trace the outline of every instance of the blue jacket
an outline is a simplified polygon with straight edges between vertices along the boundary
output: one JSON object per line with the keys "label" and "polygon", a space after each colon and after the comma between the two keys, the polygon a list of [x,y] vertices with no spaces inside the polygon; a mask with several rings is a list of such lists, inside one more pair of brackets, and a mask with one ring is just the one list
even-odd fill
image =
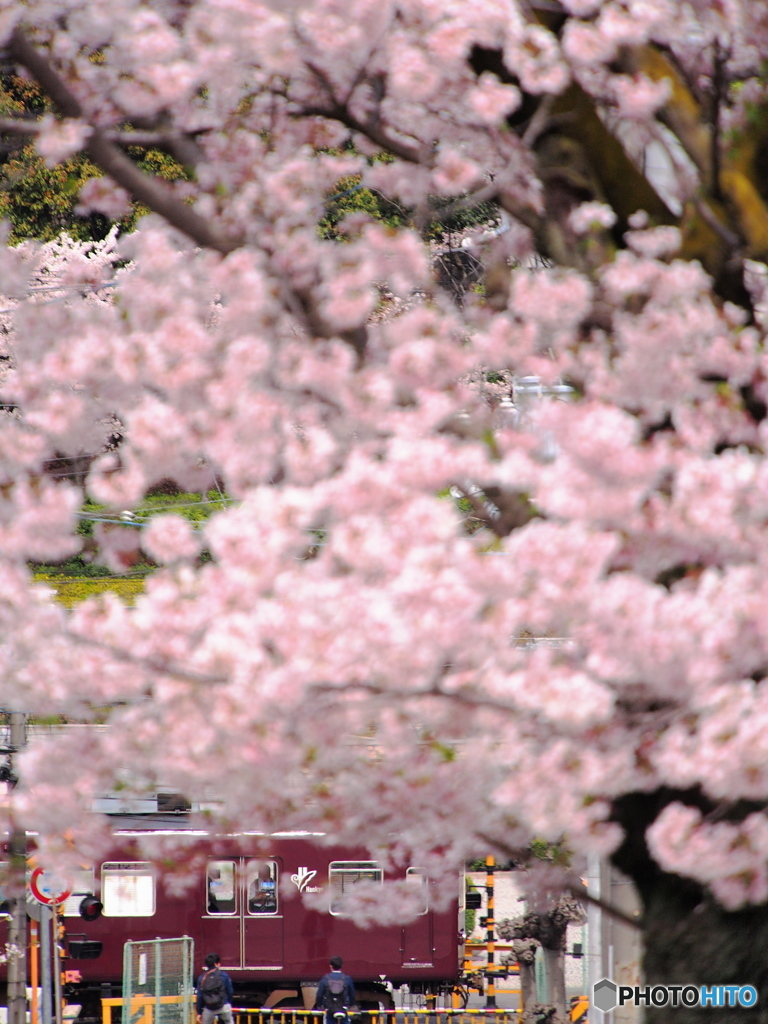
{"label": "blue jacket", "polygon": [[315,1009],[321,1009],[325,1008],[325,1002],[328,991],[329,980],[334,976],[343,978],[344,984],[344,1005],[348,1007],[354,1003],[356,999],[354,984],[350,976],[340,971],[332,971],[322,977],[316,994],[315,1003]]}
{"label": "blue jacket", "polygon": [[[227,972],[218,968],[225,991],[225,1003],[231,1004],[233,1000],[233,985],[230,977]],[[195,986],[197,995],[196,1000],[196,1011],[198,1015],[202,1014],[204,1007],[203,998],[203,994],[200,987],[202,980],[208,972],[207,968],[197,979]]]}

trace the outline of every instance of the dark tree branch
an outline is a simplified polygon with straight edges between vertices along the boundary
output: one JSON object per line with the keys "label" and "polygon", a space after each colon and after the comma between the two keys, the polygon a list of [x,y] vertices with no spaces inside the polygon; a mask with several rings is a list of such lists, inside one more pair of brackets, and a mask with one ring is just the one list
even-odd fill
{"label": "dark tree branch", "polygon": [[163,658],[151,656],[143,657],[134,655],[127,651],[111,644],[94,639],[72,631],[66,630],[64,635],[69,639],[78,644],[94,648],[103,651],[120,662],[133,665],[155,675],[159,674],[185,683],[208,686],[215,685],[223,685],[229,682],[228,677],[195,672],[186,669],[182,666],[167,662]]}
{"label": "dark tree branch", "polygon": [[339,104],[335,103],[326,107],[308,107],[300,109],[302,116],[319,116],[334,120],[363,135],[376,145],[407,162],[415,164],[422,164],[426,162],[427,151],[425,146],[409,145],[387,134],[377,127],[375,121],[362,122],[345,108]]}
{"label": "dark tree branch", "polygon": [[543,132],[550,126],[552,109],[554,104],[554,95],[544,95],[523,134],[522,140],[525,145],[533,146]]}
{"label": "dark tree branch", "polygon": [[[144,148],[161,148],[169,150],[178,144],[188,142],[181,137],[160,131],[140,130],[113,130],[102,132],[103,137],[108,141],[123,146],[136,146]],[[27,118],[18,118],[0,117],[0,132],[4,132],[32,137],[38,135],[42,127],[40,121]]]}
{"label": "dark tree branch", "polygon": [[[199,246],[212,249],[225,255],[242,245],[242,239],[226,238],[185,203],[174,195],[166,185],[154,177],[144,173],[99,129],[94,127],[84,150],[97,166],[128,192],[133,198],[160,215]],[[17,28],[11,36],[8,51],[13,60],[28,70],[62,115],[83,120],[84,113],[79,101],[46,58],[29,41],[22,30]]]}
{"label": "dark tree branch", "polygon": [[729,54],[722,49],[719,38],[715,38],[713,57],[711,127],[711,166],[712,196],[719,201],[723,200],[720,182],[721,161],[720,154],[721,137],[720,130],[720,114],[726,87],[724,70]]}
{"label": "dark tree branch", "polygon": [[742,246],[742,242],[739,236],[720,221],[706,202],[697,197],[695,204],[697,210],[702,219],[726,244],[732,250],[737,250]]}
{"label": "dark tree branch", "polygon": [[644,927],[642,918],[633,918],[618,908],[590,894],[585,886],[570,883],[565,886],[565,891],[572,895],[580,901],[596,907],[615,919],[636,930],[643,931]]}
{"label": "dark tree branch", "polygon": [[[564,880],[563,890],[582,902],[596,907],[615,919],[636,930],[643,931],[643,922],[641,918],[634,918],[618,908],[597,897],[590,894],[584,884],[572,881]],[[531,862],[531,855],[529,851],[513,847],[503,841],[483,833],[478,833],[478,838],[487,843],[490,848],[500,851],[508,858],[518,863]]]}
{"label": "dark tree branch", "polygon": [[33,137],[38,134],[41,125],[36,120],[16,118],[0,117],[0,132],[7,133],[11,133],[19,135]]}

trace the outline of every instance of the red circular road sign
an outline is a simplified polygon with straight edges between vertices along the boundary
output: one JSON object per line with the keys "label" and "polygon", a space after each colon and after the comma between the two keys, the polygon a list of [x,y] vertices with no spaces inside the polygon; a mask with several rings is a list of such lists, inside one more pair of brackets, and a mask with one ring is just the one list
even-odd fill
{"label": "red circular road sign", "polygon": [[47,874],[39,867],[33,870],[30,879],[30,890],[34,898],[42,904],[53,905],[64,902],[71,895],[71,890],[66,888],[66,882],[60,877],[52,873]]}

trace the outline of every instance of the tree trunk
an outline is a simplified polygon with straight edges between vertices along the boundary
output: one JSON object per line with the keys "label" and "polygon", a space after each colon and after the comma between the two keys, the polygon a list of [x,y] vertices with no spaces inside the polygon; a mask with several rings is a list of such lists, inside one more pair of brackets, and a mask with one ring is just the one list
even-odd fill
{"label": "tree trunk", "polygon": [[530,1010],[537,1001],[535,969],[535,963],[520,960],[519,963],[519,976],[521,992],[522,1007],[524,1011]]}
{"label": "tree trunk", "polygon": [[543,947],[546,987],[546,997],[545,1002],[556,1007],[557,1019],[567,1020],[566,1007],[565,979],[564,975],[565,959],[563,949],[550,949]]}
{"label": "tree trunk", "polygon": [[645,841],[645,830],[665,805],[674,800],[708,810],[707,801],[698,790],[680,792],[662,790],[649,794],[628,794],[616,801],[613,816],[624,828],[625,840],[611,858],[617,867],[634,881],[643,904],[644,985],[740,986],[753,985],[759,995],[754,1006],[683,1006],[643,1007],[645,1024],[728,1024],[768,1024],[768,907],[758,906],[734,912],[725,911],[698,883],[662,871],[650,856]]}
{"label": "tree trunk", "polygon": [[[11,816],[11,826],[8,853],[8,891],[11,918],[8,930],[9,957],[8,962],[7,987],[8,1024],[26,1024],[27,1014],[27,1000],[26,996],[27,970],[26,950],[27,942],[26,883],[27,838],[25,830],[17,828]],[[25,745],[26,716],[18,711],[10,714],[10,745],[15,754]],[[16,764],[16,758],[12,755],[12,765]]]}
{"label": "tree trunk", "polygon": [[705,985],[753,985],[759,993],[755,1007],[703,1006],[689,1008],[669,1006],[645,1009],[645,1020],[650,1024],[710,1024],[716,1018],[718,1023],[730,1021],[746,1024],[768,1023],[768,910],[763,906],[732,913],[725,911],[698,887],[676,876],[660,874],[654,887],[645,893],[644,940],[644,975],[646,984]]}

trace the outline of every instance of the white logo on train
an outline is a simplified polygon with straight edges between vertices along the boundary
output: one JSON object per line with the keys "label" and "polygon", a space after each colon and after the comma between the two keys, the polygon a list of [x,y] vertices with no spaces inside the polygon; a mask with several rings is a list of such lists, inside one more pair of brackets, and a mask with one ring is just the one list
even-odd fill
{"label": "white logo on train", "polygon": [[291,880],[297,887],[299,893],[307,892],[312,893],[322,891],[319,886],[310,887],[308,883],[314,878],[317,873],[315,870],[310,871],[306,866],[300,866],[297,873],[291,875]]}

